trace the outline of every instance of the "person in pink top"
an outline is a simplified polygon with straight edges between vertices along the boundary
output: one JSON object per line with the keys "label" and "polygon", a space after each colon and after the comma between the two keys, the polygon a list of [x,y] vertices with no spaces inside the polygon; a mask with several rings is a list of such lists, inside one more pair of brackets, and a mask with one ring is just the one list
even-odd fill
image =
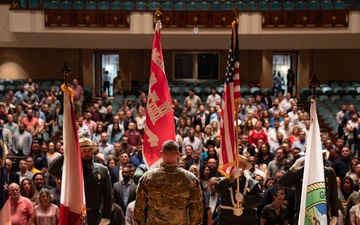
{"label": "person in pink top", "polygon": [[92,120],[92,116],[91,112],[87,112],[85,116],[85,120],[83,121],[83,125],[87,126],[89,129],[91,137],[92,135],[96,130],[96,125],[97,125],[95,121]]}
{"label": "person in pink top", "polygon": [[78,83],[77,79],[74,79],[71,87],[74,92],[74,104],[77,118],[82,115],[82,108],[83,96],[84,92],[83,89]]}
{"label": "person in pink top", "polygon": [[262,126],[262,122],[261,121],[257,121],[255,124],[255,128],[254,129],[250,131],[249,138],[249,143],[253,145],[256,148],[260,139],[263,140],[264,143],[268,143],[268,140],[267,135],[264,130]]}
{"label": "person in pink top", "polygon": [[8,201],[10,202],[11,213],[11,217],[12,225],[27,225],[31,216],[33,212],[33,206],[30,200],[20,195],[19,186],[19,185],[15,183],[11,183],[9,186],[9,192],[10,196]]}
{"label": "person in pink top", "polygon": [[28,131],[33,137],[37,135],[39,126],[39,122],[38,119],[33,116],[33,110],[31,109],[29,109],[25,112],[27,112],[27,117],[26,117],[22,119],[22,123],[26,126],[26,131]]}
{"label": "person in pink top", "polygon": [[34,207],[34,210],[29,223],[28,225],[58,225],[59,223],[59,216],[60,212],[58,207],[54,204],[51,203],[53,197],[52,196],[50,190],[44,188],[40,190],[39,195],[39,204]]}

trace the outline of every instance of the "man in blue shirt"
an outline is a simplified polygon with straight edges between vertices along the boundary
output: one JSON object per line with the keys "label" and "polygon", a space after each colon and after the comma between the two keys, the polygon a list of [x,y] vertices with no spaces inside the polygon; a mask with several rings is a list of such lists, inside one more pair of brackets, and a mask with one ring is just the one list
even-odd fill
{"label": "man in blue shirt", "polygon": [[142,154],[143,148],[143,144],[142,142],[138,142],[136,148],[136,154],[133,155],[130,159],[130,164],[134,165],[136,169],[137,168],[140,164],[144,164],[143,156]]}

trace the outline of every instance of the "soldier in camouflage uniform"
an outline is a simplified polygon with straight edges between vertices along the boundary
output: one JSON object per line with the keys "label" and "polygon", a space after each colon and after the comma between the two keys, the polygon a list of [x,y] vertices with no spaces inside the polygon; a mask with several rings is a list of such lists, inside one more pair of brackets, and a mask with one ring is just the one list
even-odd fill
{"label": "soldier in camouflage uniform", "polygon": [[[256,208],[261,202],[263,198],[263,194],[261,190],[257,181],[249,177],[246,177],[243,173],[244,170],[248,170],[252,168],[252,164],[248,162],[240,155],[238,161],[239,167],[232,172],[230,179],[224,177],[220,177],[215,185],[215,189],[221,197],[221,207],[219,217],[219,225],[236,225],[240,224],[253,225],[257,225],[257,217]],[[240,181],[239,180],[240,187],[239,189],[240,193],[236,193],[237,187],[237,182],[236,178],[239,177]]]}
{"label": "soldier in camouflage uniform", "polygon": [[178,167],[176,163],[179,156],[178,145],[173,140],[165,141],[162,147],[162,153],[163,163],[159,168],[153,169],[145,173],[140,179],[137,191],[137,196],[134,211],[134,220],[136,225],[159,225],[163,224],[180,225],[201,225],[203,221],[203,216],[202,193],[199,181],[193,174]]}

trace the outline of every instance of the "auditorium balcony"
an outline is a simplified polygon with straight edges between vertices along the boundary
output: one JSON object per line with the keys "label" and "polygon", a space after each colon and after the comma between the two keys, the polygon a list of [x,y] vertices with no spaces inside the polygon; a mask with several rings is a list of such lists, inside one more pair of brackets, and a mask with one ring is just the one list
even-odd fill
{"label": "auditorium balcony", "polygon": [[354,1],[327,0],[261,1],[205,1],[184,2],[176,1],[82,1],[15,0],[10,4],[0,4],[0,14],[3,33],[1,37],[0,47],[92,48],[108,49],[112,48],[135,49],[146,49],[150,44],[155,19],[154,12],[158,7],[161,11],[163,28],[161,32],[165,35],[163,48],[184,49],[224,49],[223,43],[228,41],[229,28],[234,17],[233,10],[235,6],[239,11],[239,34],[241,38],[240,49],[306,49],[318,46],[325,49],[340,48],[360,48],[360,42],[357,41],[360,33],[360,0]]}

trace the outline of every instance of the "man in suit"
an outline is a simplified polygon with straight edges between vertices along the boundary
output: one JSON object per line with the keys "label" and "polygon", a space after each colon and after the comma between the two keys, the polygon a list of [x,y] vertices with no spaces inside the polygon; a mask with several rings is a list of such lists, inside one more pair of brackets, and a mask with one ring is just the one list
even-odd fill
{"label": "man in suit", "polygon": [[[285,174],[279,179],[278,184],[284,187],[288,187],[293,186],[295,187],[295,209],[294,224],[297,225],[299,216],[302,188],[302,184],[304,171],[304,167],[302,165],[305,160],[305,156],[297,160],[291,168],[287,170]],[[336,177],[333,169],[328,167],[324,167],[325,182],[326,188],[326,194],[327,208],[328,216],[331,216],[330,225],[335,225],[337,221],[338,215],[339,205],[338,201],[337,186]]]}
{"label": "man in suit", "polygon": [[202,131],[204,130],[205,126],[209,124],[210,122],[210,114],[206,112],[204,104],[200,104],[199,107],[199,112],[197,113],[196,114],[194,118],[193,127],[197,126],[195,125],[200,125]]}
{"label": "man in suit", "polygon": [[14,152],[17,156],[28,156],[30,153],[30,149],[32,141],[32,137],[30,133],[24,130],[26,128],[24,124],[20,124],[19,128],[19,132],[14,134],[13,141],[13,148],[12,148]]}
{"label": "man in suit", "polygon": [[[106,225],[110,223],[111,212],[112,206],[112,195],[110,179],[108,169],[104,166],[100,164],[93,162],[93,158],[94,150],[98,150],[98,147],[94,147],[91,140],[86,138],[79,139],[81,155],[83,167],[83,171],[85,194],[87,215],[87,219],[88,225]],[[62,175],[62,170],[64,158],[63,156],[59,156],[54,162],[49,169],[49,174],[57,178],[61,179]]]}
{"label": "man in suit", "polygon": [[28,178],[28,179],[32,180],[33,176],[33,172],[32,174],[31,172],[27,170],[27,164],[26,159],[20,159],[19,164],[19,171],[17,173],[19,176],[19,182],[21,183],[24,178]]}
{"label": "man in suit", "polygon": [[122,154],[121,152],[119,164],[113,167],[110,171],[111,181],[112,185],[117,182],[122,180],[122,174],[121,170],[127,166],[129,164],[130,160],[130,155],[125,152],[123,152]]}
{"label": "man in suit", "polygon": [[18,184],[19,186],[19,175],[12,171],[12,161],[10,159],[6,159],[6,171],[7,169],[8,180],[9,184],[14,183]]}
{"label": "man in suit", "polygon": [[254,156],[255,152],[255,150],[254,146],[248,143],[248,135],[246,134],[242,134],[241,137],[241,141],[240,145],[244,146],[243,147],[243,153],[247,152],[250,153],[251,156]]}
{"label": "man in suit", "polygon": [[209,190],[205,195],[206,202],[207,204],[211,209],[212,214],[212,218],[213,224],[217,224],[219,215],[218,213],[220,208],[219,207],[221,204],[220,194],[219,196],[215,189],[215,185],[218,179],[217,177],[213,177],[211,178],[210,178],[208,186],[209,186]]}
{"label": "man in suit", "polygon": [[120,181],[114,184],[113,190],[114,192],[115,201],[121,208],[124,214],[126,214],[126,208],[128,204],[136,199],[136,190],[137,186],[131,178],[130,175],[130,169],[128,165],[121,170],[123,179]]}
{"label": "man in suit", "polygon": [[186,162],[186,168],[188,171],[191,166],[192,165],[196,165],[199,169],[201,172],[203,169],[205,165],[206,167],[206,162],[205,162],[201,160],[200,159],[201,152],[200,150],[196,150],[194,149],[192,153],[192,159],[187,161]]}
{"label": "man in suit", "polygon": [[266,108],[269,109],[272,107],[272,100],[270,96],[269,95],[267,90],[264,90],[263,92],[263,96],[261,101],[264,105],[265,103]]}
{"label": "man in suit", "polygon": [[129,128],[129,124],[131,123],[134,123],[136,128],[136,121],[133,116],[130,110],[126,112],[125,113],[124,125],[124,129],[126,132]]}

